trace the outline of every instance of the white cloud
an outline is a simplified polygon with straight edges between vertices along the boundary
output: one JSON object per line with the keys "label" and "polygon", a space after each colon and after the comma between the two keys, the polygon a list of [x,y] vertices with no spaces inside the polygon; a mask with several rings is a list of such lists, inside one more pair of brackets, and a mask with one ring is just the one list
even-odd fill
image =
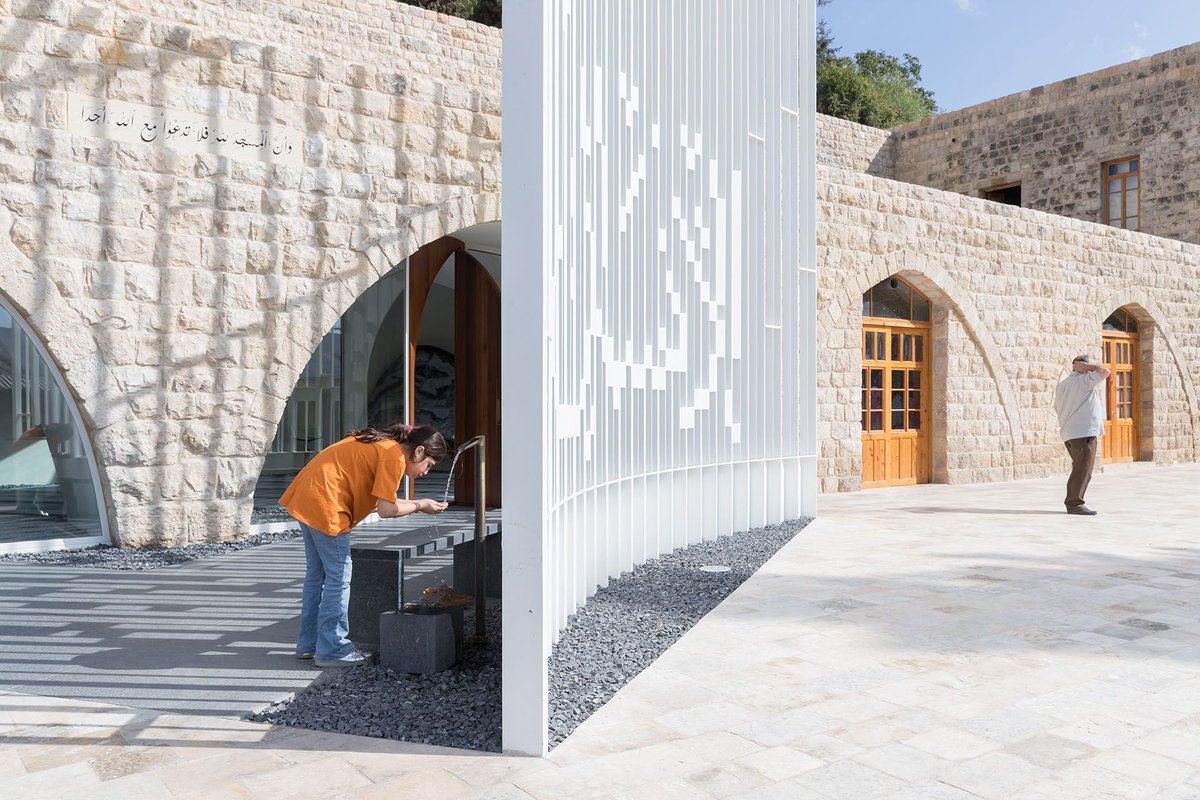
{"label": "white cloud", "polygon": [[1149,39],[1149,32],[1146,25],[1138,23],[1134,23],[1133,27],[1138,39],[1143,41]]}
{"label": "white cloud", "polygon": [[953,0],[954,3],[960,11],[967,13],[978,13],[978,8],[973,0]]}
{"label": "white cloud", "polygon": [[1144,54],[1142,49],[1140,46],[1132,44],[1122,49],[1121,54],[1128,60],[1135,60],[1141,58]]}

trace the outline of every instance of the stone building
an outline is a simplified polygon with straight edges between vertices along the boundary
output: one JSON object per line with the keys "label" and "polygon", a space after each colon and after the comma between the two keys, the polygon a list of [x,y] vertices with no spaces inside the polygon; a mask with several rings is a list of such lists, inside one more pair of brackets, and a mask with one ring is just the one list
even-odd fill
{"label": "stone building", "polygon": [[[1187,462],[1200,458],[1200,226],[1200,158],[1197,154],[1200,88],[1196,80],[1200,45],[1192,45],[882,132],[827,117],[818,121],[818,183],[821,475],[825,492],[899,483],[996,481],[1049,475],[1067,465],[1052,409],[1053,387],[1077,352],[1101,356],[1116,372],[1106,389],[1109,415],[1103,455],[1107,461]],[[878,306],[911,291],[921,306],[920,319]],[[924,344],[921,364],[904,357],[905,336]],[[892,351],[895,334],[901,350],[899,360]]]}
{"label": "stone building", "polygon": [[[451,331],[436,325],[460,302],[495,311],[500,275],[500,32],[386,0],[230,2],[226,0],[7,0],[0,13],[0,548],[171,543],[243,536],[254,514],[256,485],[262,502],[320,445],[367,420],[368,404],[408,415],[407,400],[372,392],[408,372],[418,344],[446,352]],[[1200,458],[1200,327],[1196,54],[1195,45],[885,132],[826,118],[818,121],[818,405],[821,487],[835,492],[891,483],[995,481],[1052,474],[1066,465],[1050,408],[1053,386],[1075,353],[1109,351],[1128,381],[1110,391],[1123,458],[1168,463]],[[492,425],[486,403],[465,413]],[[382,334],[398,327],[408,335],[401,344]],[[460,335],[488,337],[487,325]]]}

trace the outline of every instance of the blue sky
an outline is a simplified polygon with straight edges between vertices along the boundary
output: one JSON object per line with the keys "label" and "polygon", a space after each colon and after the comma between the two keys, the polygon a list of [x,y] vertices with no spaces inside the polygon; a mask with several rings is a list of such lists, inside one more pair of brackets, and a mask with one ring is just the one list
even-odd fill
{"label": "blue sky", "polygon": [[920,59],[924,86],[933,91],[940,110],[948,111],[1200,41],[1200,3],[1195,0],[1147,0],[1119,2],[1112,0],[834,0],[816,11],[828,23],[841,57],[866,49],[878,49],[898,56],[907,51]]}

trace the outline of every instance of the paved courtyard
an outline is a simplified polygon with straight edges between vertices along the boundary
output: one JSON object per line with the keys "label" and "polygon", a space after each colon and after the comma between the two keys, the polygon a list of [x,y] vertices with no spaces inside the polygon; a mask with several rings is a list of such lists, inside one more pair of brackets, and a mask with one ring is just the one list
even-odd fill
{"label": "paved courtyard", "polygon": [[[1088,498],[1100,517],[1069,517],[1061,511],[1062,480],[967,486],[926,486],[821,497],[821,518],[545,759],[492,756],[245,723],[218,713],[204,716],[125,707],[123,697],[98,692],[61,699],[22,693],[0,693],[0,795],[16,797],[147,798],[566,798],[1044,798],[1200,798],[1200,465],[1156,469],[1141,465],[1096,475]],[[20,691],[54,693],[54,686],[29,684]]]}

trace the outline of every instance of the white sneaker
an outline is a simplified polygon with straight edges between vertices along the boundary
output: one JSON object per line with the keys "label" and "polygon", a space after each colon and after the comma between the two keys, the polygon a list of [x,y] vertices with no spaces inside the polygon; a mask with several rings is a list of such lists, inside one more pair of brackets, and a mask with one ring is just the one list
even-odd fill
{"label": "white sneaker", "polygon": [[367,656],[357,650],[353,650],[345,656],[334,659],[324,659],[320,657],[315,657],[314,662],[318,667],[327,668],[346,668],[358,666],[366,662]]}

